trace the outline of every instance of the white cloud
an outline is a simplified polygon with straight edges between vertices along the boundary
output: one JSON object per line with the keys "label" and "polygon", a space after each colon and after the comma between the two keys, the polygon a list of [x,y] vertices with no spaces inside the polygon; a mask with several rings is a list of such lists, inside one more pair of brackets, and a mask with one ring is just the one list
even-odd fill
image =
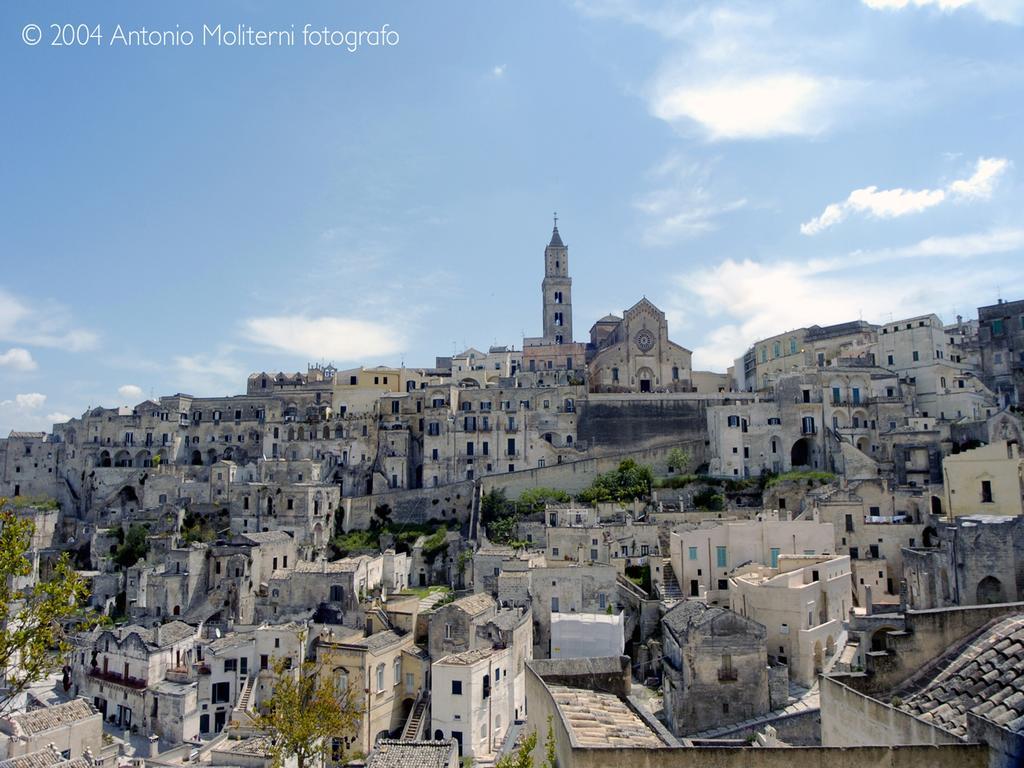
{"label": "white cloud", "polygon": [[57,348],[75,352],[93,349],[99,340],[97,334],[89,329],[74,326],[70,314],[64,306],[51,301],[29,302],[0,288],[0,339],[30,345]]}
{"label": "white cloud", "polygon": [[784,6],[761,3],[698,2],[686,3],[658,0],[577,0],[576,7],[589,17],[637,25],[651,31],[667,42],[669,51],[644,89],[650,113],[684,132],[696,131],[710,140],[746,140],[790,136],[814,136],[828,129],[843,106],[864,89],[861,82],[832,75],[837,59],[835,42],[804,31],[805,15],[790,13]]}
{"label": "white cloud", "polygon": [[492,71],[492,75],[497,78],[503,77],[506,69],[506,65],[502,64],[493,67]]}
{"label": "white cloud", "polygon": [[711,139],[751,139],[790,135],[813,135],[821,132],[829,123],[828,110],[832,95],[840,86],[823,78],[798,72],[780,72],[771,75],[737,76],[711,81],[695,81],[684,76],[663,78],[654,89],[652,112],[658,117],[672,124],[685,119],[698,123]]}
{"label": "white cloud", "polygon": [[28,393],[26,394],[18,394],[15,398],[15,404],[20,408],[32,410],[39,408],[44,404],[47,398],[46,395],[39,393]]}
{"label": "white cloud", "polygon": [[47,422],[54,424],[67,422],[73,418],[72,416],[61,412],[53,412],[46,415]]}
{"label": "white cloud", "polygon": [[989,20],[998,21],[1016,24],[1021,22],[1024,12],[1024,2],[1020,0],[861,0],[865,5],[875,10],[892,11],[898,11],[910,7],[933,7],[943,12],[949,13],[962,8],[972,8]]}
{"label": "white cloud", "polygon": [[245,335],[252,341],[288,354],[313,359],[325,358],[337,361],[350,361],[394,354],[401,350],[404,343],[401,333],[385,324],[369,322],[353,318],[331,317],[278,316],[246,319],[243,330]]}
{"label": "white cloud", "polygon": [[132,384],[125,384],[118,388],[118,394],[123,398],[133,404],[137,403],[143,394],[143,390],[139,386]]}
{"label": "white cloud", "polygon": [[874,185],[852,191],[845,201],[828,205],[820,215],[800,225],[801,234],[812,236],[840,223],[852,213],[862,213],[875,218],[885,219],[917,214],[942,203],[951,197],[966,200],[981,200],[991,198],[996,181],[1010,163],[1004,158],[980,158],[976,164],[974,174],[968,178],[951,182],[946,188],[915,190],[899,188],[880,190]]}
{"label": "white cloud", "polygon": [[25,372],[36,370],[38,366],[29,351],[25,349],[16,347],[10,349],[4,353],[0,353],[0,367],[8,368],[12,370]]}
{"label": "white cloud", "polygon": [[633,202],[633,207],[646,217],[642,237],[646,245],[665,245],[716,230],[721,216],[745,207],[747,203],[745,198],[723,199],[712,190],[714,162],[692,162],[679,153],[672,153],[664,159],[649,173],[656,187]]}
{"label": "white cloud", "polygon": [[974,174],[967,179],[954,181],[949,186],[950,191],[954,194],[967,199],[990,199],[993,193],[995,183],[998,178],[1008,167],[1009,161],[1004,158],[980,158],[977,162]]}
{"label": "white cloud", "polygon": [[[1009,290],[1024,290],[1024,276],[1014,272],[1011,259],[1005,260],[1006,267],[979,270],[967,260],[974,257],[1024,251],[1024,228],[949,237],[928,238],[907,246],[868,252],[855,252],[839,258],[803,262],[788,260],[773,263],[728,259],[711,268],[705,266],[673,278],[678,292],[669,306],[671,322],[684,322],[689,318],[710,318],[714,325],[703,343],[694,348],[694,367],[724,370],[756,340],[815,323],[822,325],[858,319],[878,322],[893,314],[901,316],[948,310],[954,306],[967,307],[989,300],[1000,281]],[[863,269],[868,264],[889,265],[894,259],[926,259],[936,267],[916,274],[914,281],[895,278],[906,273],[906,267]]]}
{"label": "white cloud", "polygon": [[176,356],[173,360],[176,385],[188,393],[199,396],[222,396],[227,393],[236,392],[240,386],[244,387],[246,377],[249,372],[239,363],[231,357],[231,350],[223,347],[217,354],[209,355],[200,354],[188,356]]}

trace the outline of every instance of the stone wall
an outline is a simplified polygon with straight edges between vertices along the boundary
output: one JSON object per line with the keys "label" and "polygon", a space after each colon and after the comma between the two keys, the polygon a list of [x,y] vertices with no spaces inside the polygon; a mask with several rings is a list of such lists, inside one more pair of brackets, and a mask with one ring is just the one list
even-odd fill
{"label": "stone wall", "polygon": [[959,743],[957,737],[913,715],[857,691],[835,678],[823,675],[820,679],[821,743],[827,747],[853,747],[867,744],[891,746],[902,745],[931,745]]}
{"label": "stone wall", "polygon": [[[614,680],[614,670],[568,670],[564,667],[546,668],[545,663],[534,660],[527,665],[526,691],[530,706],[526,732],[537,730],[541,735],[533,755],[534,763],[540,765],[544,759],[544,732],[550,719],[555,741],[558,768],[691,768],[748,768],[753,765],[763,768],[988,768],[988,749],[985,745],[955,744],[936,746],[879,746],[843,748],[797,747],[778,749],[731,747],[680,747],[667,745],[661,748],[583,748],[575,744],[545,682],[616,692],[611,684],[601,688],[602,672]],[[604,663],[608,660],[573,660],[573,662]],[[596,681],[592,686],[587,683],[588,676]],[[550,664],[566,664],[562,661]]]}
{"label": "stone wall", "polygon": [[940,658],[952,647],[965,641],[986,626],[1007,616],[1024,612],[1024,603],[1005,603],[985,606],[974,606],[918,611],[907,611],[905,615],[906,632],[894,632],[886,635],[887,650],[883,652],[866,653],[867,675],[851,675],[845,682],[860,692],[875,693],[891,691]]}
{"label": "stone wall", "polygon": [[395,490],[373,495],[341,499],[343,517],[342,528],[346,531],[368,528],[375,510],[384,504],[391,510],[390,519],[396,523],[421,523],[431,520],[465,520],[471,515],[474,487],[472,480],[443,486],[406,490]]}
{"label": "stone wall", "polygon": [[633,446],[639,447],[669,440],[698,441],[702,446],[706,438],[706,407],[708,403],[717,404],[719,399],[681,395],[600,395],[591,394],[588,398],[577,402],[578,421],[577,425],[578,439],[590,449],[612,446],[622,448]]}
{"label": "stone wall", "polygon": [[691,440],[679,434],[669,442],[639,450],[627,451],[505,474],[490,475],[480,479],[483,493],[499,488],[504,489],[509,498],[515,498],[525,490],[537,487],[546,487],[560,489],[573,494],[589,487],[596,475],[616,469],[623,459],[633,459],[639,464],[651,466],[655,475],[667,475],[667,455],[673,448],[680,447],[689,452],[693,465],[702,462],[704,455],[704,440]]}

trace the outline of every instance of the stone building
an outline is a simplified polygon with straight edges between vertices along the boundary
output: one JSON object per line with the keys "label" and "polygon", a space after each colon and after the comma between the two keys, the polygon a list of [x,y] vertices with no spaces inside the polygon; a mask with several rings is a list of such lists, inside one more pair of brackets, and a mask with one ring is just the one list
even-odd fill
{"label": "stone building", "polygon": [[431,700],[431,729],[434,740],[451,738],[457,742],[460,756],[483,760],[493,759],[500,747],[507,730],[519,716],[512,684],[515,676],[512,672],[511,649],[499,647],[484,647],[448,655],[435,661],[431,668],[432,689]]}
{"label": "stone building", "polygon": [[951,523],[939,523],[927,546],[903,549],[903,575],[906,585],[906,599],[908,607],[920,610],[953,606],[983,605],[1024,600],[1024,517],[969,515],[957,516]]}
{"label": "stone building", "polygon": [[770,711],[767,635],[765,627],[726,608],[710,606],[698,601],[683,601],[666,613],[662,620],[664,646],[662,672],[665,715],[670,728],[675,735],[694,734],[712,728],[742,721]]}
{"label": "stone building", "polygon": [[1024,514],[1024,460],[1021,456],[1019,443],[1002,440],[961,453],[943,458],[942,466],[947,514],[950,518],[962,515],[1001,515],[1018,516]]}
{"label": "stone building", "polygon": [[765,627],[769,654],[779,662],[788,666],[790,679],[810,688],[825,665],[845,643],[844,623],[853,604],[851,588],[851,569],[849,557],[788,555],[781,555],[775,567],[753,566],[745,568],[730,579],[730,604],[733,611],[757,621]]}
{"label": "stone building", "polygon": [[980,351],[982,375],[987,385],[999,395],[1001,405],[1021,405],[1024,401],[1024,300],[1007,302],[1000,299],[997,304],[978,308],[978,340]]}
{"label": "stone building", "polygon": [[729,601],[729,578],[738,566],[752,563],[776,568],[782,555],[813,555],[835,552],[835,534],[833,525],[815,520],[781,520],[776,518],[750,521],[709,522],[698,527],[681,528],[670,533],[670,556],[672,567],[684,596],[725,604]]}
{"label": "stone building", "polygon": [[500,574],[498,582],[498,601],[502,606],[529,607],[532,614],[533,626],[533,658],[546,658],[550,656],[551,640],[551,614],[556,613],[605,613],[610,606],[616,612],[619,602],[616,570],[614,566],[594,563],[566,563],[541,567],[529,567],[522,570]]}
{"label": "stone building", "polygon": [[102,716],[92,704],[83,698],[75,698],[70,701],[28,711],[12,712],[0,718],[0,761],[29,755],[48,748],[57,751],[64,760],[78,760],[88,753],[99,757],[103,748]]}
{"label": "stone building", "polygon": [[620,319],[612,314],[595,323],[591,330],[591,339],[587,349],[590,389],[594,392],[684,392],[693,391],[691,380],[691,351],[669,340],[666,315],[645,297],[625,311]]}
{"label": "stone building", "polygon": [[345,751],[369,752],[376,740],[397,733],[404,724],[427,680],[427,663],[416,650],[413,633],[395,629],[387,629],[370,634],[337,627],[323,630],[314,640],[314,650],[319,674],[334,682],[340,691],[351,691],[361,715],[351,733],[337,735],[334,753],[340,757],[343,751],[340,747],[343,742]]}
{"label": "stone building", "polygon": [[150,629],[134,626],[94,630],[79,637],[72,655],[71,676],[76,693],[92,702],[104,719],[123,729],[136,729],[144,735],[156,734],[171,742],[179,742],[198,733],[198,716],[195,683],[178,684],[172,672],[190,667],[194,660],[194,645],[197,634],[196,629],[177,620]]}

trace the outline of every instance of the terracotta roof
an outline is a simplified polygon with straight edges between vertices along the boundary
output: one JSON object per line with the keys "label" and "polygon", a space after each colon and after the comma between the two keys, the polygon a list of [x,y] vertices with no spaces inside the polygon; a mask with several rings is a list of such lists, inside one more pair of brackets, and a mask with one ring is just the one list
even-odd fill
{"label": "terracotta roof", "polygon": [[550,691],[577,744],[586,747],[655,748],[667,746],[646,723],[616,695],[584,689],[561,686],[550,686]]}
{"label": "terracotta roof", "polygon": [[493,648],[484,647],[469,650],[449,655],[440,659],[436,664],[464,666],[468,666],[490,657],[494,652]]}
{"label": "terracotta roof", "polygon": [[1003,620],[984,631],[962,652],[950,659],[941,672],[923,687],[905,699],[902,708],[960,737],[967,737],[967,711],[1017,733],[1024,733],[1024,613]]}
{"label": "terracotta roof", "polygon": [[450,605],[459,609],[470,615],[475,616],[488,610],[496,607],[495,601],[489,594],[483,593],[478,593],[454,600]]}
{"label": "terracotta roof", "polygon": [[455,750],[454,740],[436,741],[403,741],[388,739],[380,739],[367,759],[366,768],[448,768],[452,754]]}
{"label": "terracotta roof", "polygon": [[78,698],[68,702],[17,714],[9,718],[21,731],[25,735],[30,736],[42,733],[76,722],[92,717],[99,713],[85,698]]}

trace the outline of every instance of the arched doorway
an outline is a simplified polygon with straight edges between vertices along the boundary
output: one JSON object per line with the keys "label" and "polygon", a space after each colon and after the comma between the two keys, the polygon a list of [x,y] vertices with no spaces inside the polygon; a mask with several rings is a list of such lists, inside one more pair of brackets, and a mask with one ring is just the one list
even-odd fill
{"label": "arched doorway", "polygon": [[105,450],[100,453],[98,466],[108,468],[112,466],[112,463],[110,453]]}
{"label": "arched doorway", "polygon": [[1003,587],[999,579],[992,576],[987,576],[978,583],[976,598],[976,604],[981,605],[999,603],[1005,602]]}
{"label": "arched doorway", "polygon": [[942,508],[942,502],[940,497],[933,495],[931,498],[931,514],[936,517],[941,517],[943,513]]}
{"label": "arched doorway", "polygon": [[642,367],[637,372],[637,379],[640,392],[651,392],[652,390],[654,377],[653,372],[649,367]]}
{"label": "arched doorway", "polygon": [[812,444],[808,438],[801,438],[794,443],[791,449],[791,459],[790,463],[793,468],[810,466],[811,460]]}
{"label": "arched doorway", "polygon": [[890,632],[896,631],[895,627],[882,627],[875,630],[871,636],[870,643],[870,650],[873,652],[884,652],[888,650],[887,641],[887,637]]}
{"label": "arched doorway", "polygon": [[191,456],[190,464],[194,466],[201,466],[203,462],[201,452],[198,450],[193,450]]}

